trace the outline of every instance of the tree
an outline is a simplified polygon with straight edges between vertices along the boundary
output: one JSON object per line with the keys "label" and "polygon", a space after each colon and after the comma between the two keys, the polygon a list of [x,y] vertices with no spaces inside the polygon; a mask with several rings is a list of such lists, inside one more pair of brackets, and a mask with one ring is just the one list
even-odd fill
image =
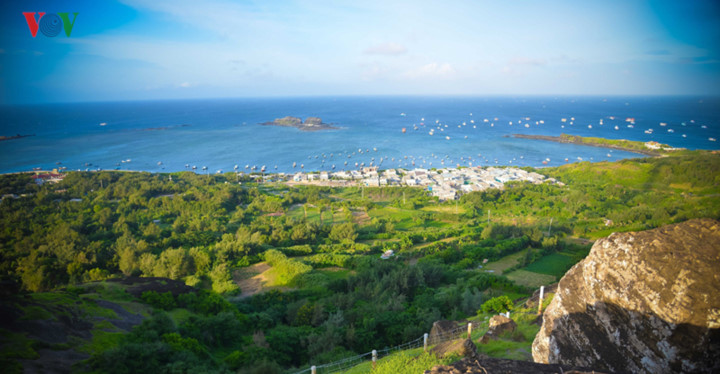
{"label": "tree", "polygon": [[496,312],[497,313],[503,313],[508,311],[513,308],[513,303],[507,295],[503,295],[491,299],[487,301],[481,306],[481,310],[486,313]]}
{"label": "tree", "polygon": [[212,288],[214,292],[221,293],[236,293],[240,291],[239,287],[235,283],[232,279],[227,263],[223,263],[217,265],[210,271],[209,276],[212,282]]}
{"label": "tree", "polygon": [[355,230],[354,224],[350,222],[347,222],[342,224],[333,226],[328,237],[332,240],[338,242],[354,242],[358,235]]}

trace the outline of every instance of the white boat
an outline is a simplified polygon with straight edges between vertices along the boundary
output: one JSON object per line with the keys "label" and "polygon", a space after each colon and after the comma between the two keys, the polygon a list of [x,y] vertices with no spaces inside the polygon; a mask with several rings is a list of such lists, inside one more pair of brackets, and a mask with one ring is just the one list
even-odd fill
{"label": "white boat", "polygon": [[711,137],[707,139],[710,141],[714,142],[717,140],[715,138]]}
{"label": "white boat", "polygon": [[619,130],[619,128],[617,125],[615,126],[614,127],[615,130]]}

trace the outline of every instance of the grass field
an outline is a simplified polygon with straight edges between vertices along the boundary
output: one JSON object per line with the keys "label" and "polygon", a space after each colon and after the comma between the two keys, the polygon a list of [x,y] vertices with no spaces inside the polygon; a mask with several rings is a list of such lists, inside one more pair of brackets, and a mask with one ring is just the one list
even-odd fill
{"label": "grass field", "polygon": [[544,257],[524,268],[525,270],[536,273],[554,276],[559,278],[563,276],[567,270],[575,264],[574,258],[568,254],[560,253],[553,253]]}
{"label": "grass field", "polygon": [[541,274],[529,271],[520,269],[521,270],[516,270],[506,275],[507,278],[511,280],[520,285],[536,288],[544,285],[548,285],[557,281],[557,278],[554,276],[545,274]]}
{"label": "grass field", "polygon": [[496,275],[501,275],[503,271],[516,265],[520,262],[525,255],[526,251],[519,251],[519,252],[512,254],[506,256],[497,261],[489,262],[482,267],[481,271],[489,270],[493,270]]}

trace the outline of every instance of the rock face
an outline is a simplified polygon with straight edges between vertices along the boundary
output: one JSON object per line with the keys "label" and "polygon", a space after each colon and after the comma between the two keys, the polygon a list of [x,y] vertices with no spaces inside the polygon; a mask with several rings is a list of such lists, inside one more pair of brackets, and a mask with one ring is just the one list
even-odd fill
{"label": "rock face", "polygon": [[532,351],[534,360],[541,363],[556,363],[590,367],[600,370],[640,373],[720,372],[720,222],[708,219],[698,219],[642,232],[613,234],[596,242],[587,258],[576,265],[561,279],[557,293],[544,315],[544,322],[533,343]]}
{"label": "rock face", "polygon": [[495,340],[499,339],[499,336],[505,333],[511,333],[515,331],[518,325],[511,319],[502,315],[496,315],[491,318],[489,322],[489,328],[487,332],[479,339],[479,343],[483,344],[487,344],[491,340]]}

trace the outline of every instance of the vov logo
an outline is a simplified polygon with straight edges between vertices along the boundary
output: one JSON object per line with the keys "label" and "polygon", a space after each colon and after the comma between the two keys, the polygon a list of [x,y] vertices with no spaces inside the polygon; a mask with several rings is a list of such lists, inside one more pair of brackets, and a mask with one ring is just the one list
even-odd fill
{"label": "vov logo", "polygon": [[46,37],[54,37],[58,35],[62,29],[64,29],[66,36],[70,37],[78,13],[76,12],[72,13],[74,17],[71,23],[67,12],[53,13],[38,12],[38,18],[35,17],[36,12],[23,12],[22,14],[25,16],[30,32],[33,38],[35,38],[39,29]]}

